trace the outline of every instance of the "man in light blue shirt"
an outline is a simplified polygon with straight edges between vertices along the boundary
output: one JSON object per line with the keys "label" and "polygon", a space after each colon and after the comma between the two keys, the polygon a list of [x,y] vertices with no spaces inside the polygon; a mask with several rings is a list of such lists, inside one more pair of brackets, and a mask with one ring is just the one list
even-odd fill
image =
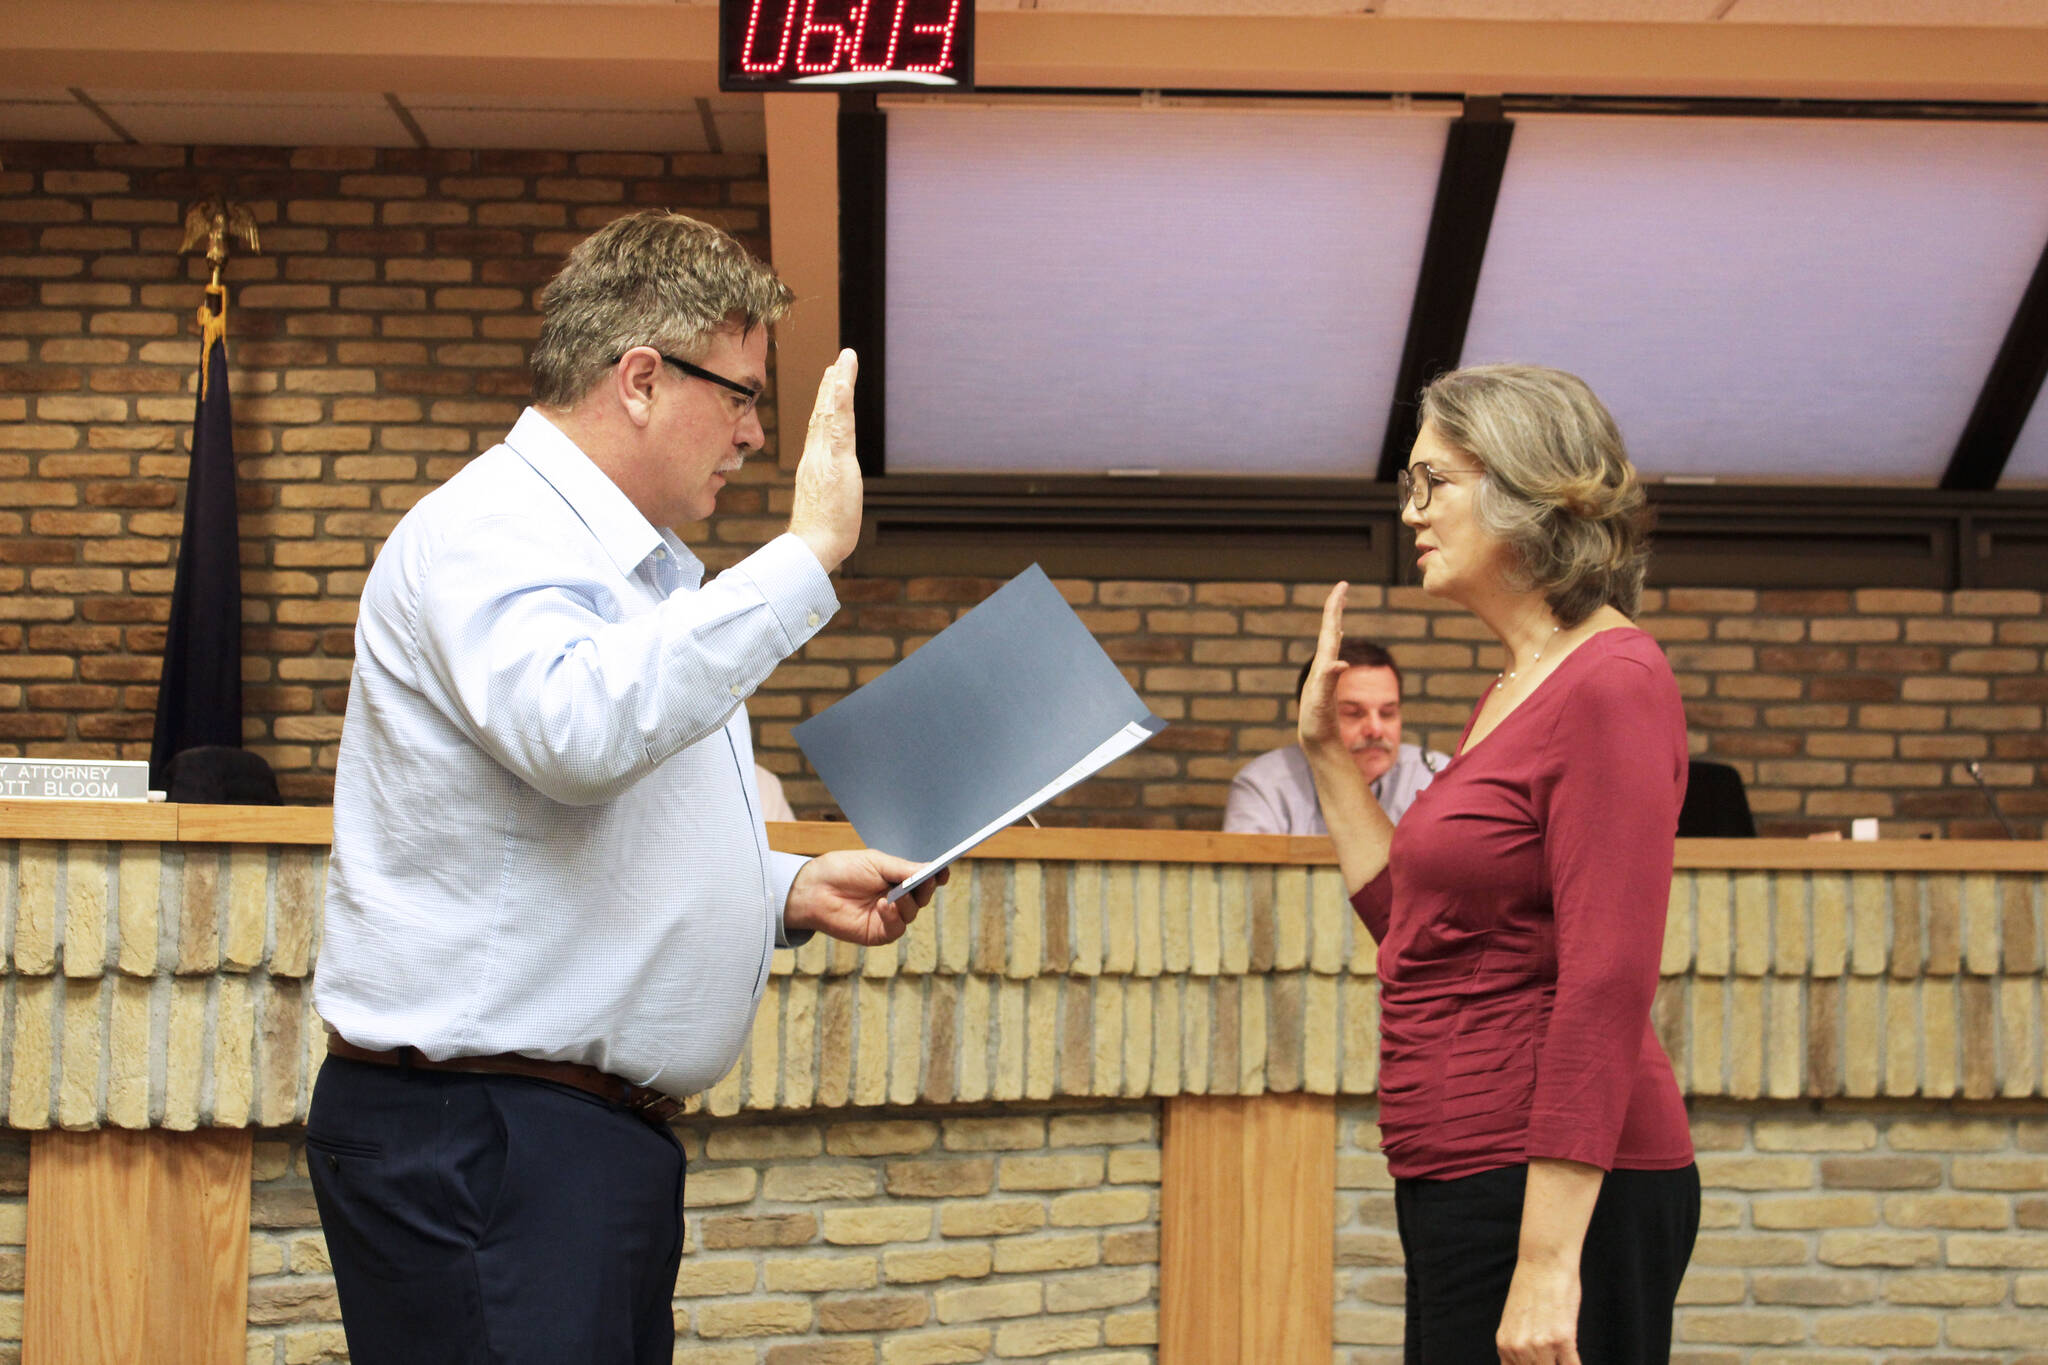
{"label": "man in light blue shirt", "polygon": [[[1337,702],[1340,731],[1371,792],[1391,820],[1396,823],[1449,760],[1447,755],[1402,742],[1400,669],[1386,649],[1370,640],[1345,640],[1340,657],[1349,666],[1338,680]],[[1324,836],[1328,834],[1306,756],[1300,746],[1292,744],[1254,758],[1238,771],[1228,792],[1223,829],[1229,832]],[[1309,666],[1305,664],[1296,691],[1306,686]]]}
{"label": "man in light blue shirt", "polygon": [[915,865],[868,849],[805,860],[766,847],[743,700],[837,610],[828,574],[854,548],[863,496],[852,425],[853,353],[844,351],[822,381],[795,481],[789,531],[712,580],[675,532],[705,521],[724,482],[765,439],[755,406],[767,379],[768,329],[788,308],[789,290],[720,230],[655,211],[619,219],[578,245],[543,295],[533,403],[501,443],[421,501],[394,530],[365,585],[335,793],[335,832],[315,1001],[332,1034],[308,1124],[309,1161],[352,1354],[359,1361],[667,1362],[672,1352],[671,1299],[682,1242],[683,1154],[665,1120],[737,1060],[777,947],[818,930],[861,944],[893,942],[927,897],[883,898]]}

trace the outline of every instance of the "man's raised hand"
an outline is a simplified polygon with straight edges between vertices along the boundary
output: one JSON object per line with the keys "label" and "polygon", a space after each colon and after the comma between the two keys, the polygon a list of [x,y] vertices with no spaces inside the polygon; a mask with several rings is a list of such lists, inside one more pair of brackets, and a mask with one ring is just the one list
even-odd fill
{"label": "man's raised hand", "polygon": [[844,349],[823,376],[806,432],[805,448],[795,475],[789,531],[806,542],[828,573],[850,555],[859,537],[862,509],[863,481],[856,455],[853,397],[858,358],[851,349]]}

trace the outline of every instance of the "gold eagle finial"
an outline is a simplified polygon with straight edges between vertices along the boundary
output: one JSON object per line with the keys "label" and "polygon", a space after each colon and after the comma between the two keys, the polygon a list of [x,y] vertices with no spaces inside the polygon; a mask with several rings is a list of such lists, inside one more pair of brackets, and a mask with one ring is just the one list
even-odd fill
{"label": "gold eagle finial", "polygon": [[227,292],[221,281],[222,268],[229,255],[229,236],[238,237],[249,252],[260,252],[258,225],[248,207],[217,194],[191,205],[186,215],[184,240],[180,254],[195,252],[204,243],[205,254],[212,267],[212,275],[197,313],[202,341],[200,388],[202,400],[207,394],[211,347],[226,342]]}
{"label": "gold eagle finial", "polygon": [[249,252],[260,252],[259,230],[253,215],[245,205],[229,201],[219,194],[191,205],[185,218],[185,238],[180,253],[192,253],[203,243],[207,259],[212,263],[214,283],[218,284],[221,268],[229,253],[228,237],[238,237]]}

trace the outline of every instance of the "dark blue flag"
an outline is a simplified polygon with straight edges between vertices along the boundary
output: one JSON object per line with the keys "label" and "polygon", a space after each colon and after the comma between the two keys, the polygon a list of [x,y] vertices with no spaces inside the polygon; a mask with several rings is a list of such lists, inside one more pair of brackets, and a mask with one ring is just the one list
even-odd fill
{"label": "dark blue flag", "polygon": [[202,308],[203,353],[182,534],[159,688],[150,761],[152,787],[164,788],[169,760],[183,750],[204,745],[240,746],[242,721],[239,541],[235,459],[225,340],[225,294],[221,295],[218,314]]}

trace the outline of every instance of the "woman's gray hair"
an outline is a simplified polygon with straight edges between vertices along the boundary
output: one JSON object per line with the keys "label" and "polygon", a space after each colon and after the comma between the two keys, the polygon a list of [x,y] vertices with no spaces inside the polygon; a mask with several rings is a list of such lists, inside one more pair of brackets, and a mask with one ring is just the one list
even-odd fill
{"label": "woman's gray hair", "polygon": [[1500,364],[1465,368],[1438,376],[1422,394],[1421,418],[1443,442],[1472,456],[1486,470],[1474,497],[1475,518],[1487,532],[1509,545],[1518,588],[1540,591],[1562,625],[1575,626],[1605,604],[1633,617],[1637,608],[1647,565],[1650,518],[1645,496],[1611,415],[1582,379],[1557,369]]}
{"label": "woman's gray hair", "polygon": [[536,404],[571,409],[625,351],[645,344],[679,359],[698,360],[714,332],[737,321],[743,334],[782,319],[792,301],[791,291],[732,237],[710,224],[663,210],[648,210],[616,219],[576,245],[541,295],[542,327],[530,359]]}

